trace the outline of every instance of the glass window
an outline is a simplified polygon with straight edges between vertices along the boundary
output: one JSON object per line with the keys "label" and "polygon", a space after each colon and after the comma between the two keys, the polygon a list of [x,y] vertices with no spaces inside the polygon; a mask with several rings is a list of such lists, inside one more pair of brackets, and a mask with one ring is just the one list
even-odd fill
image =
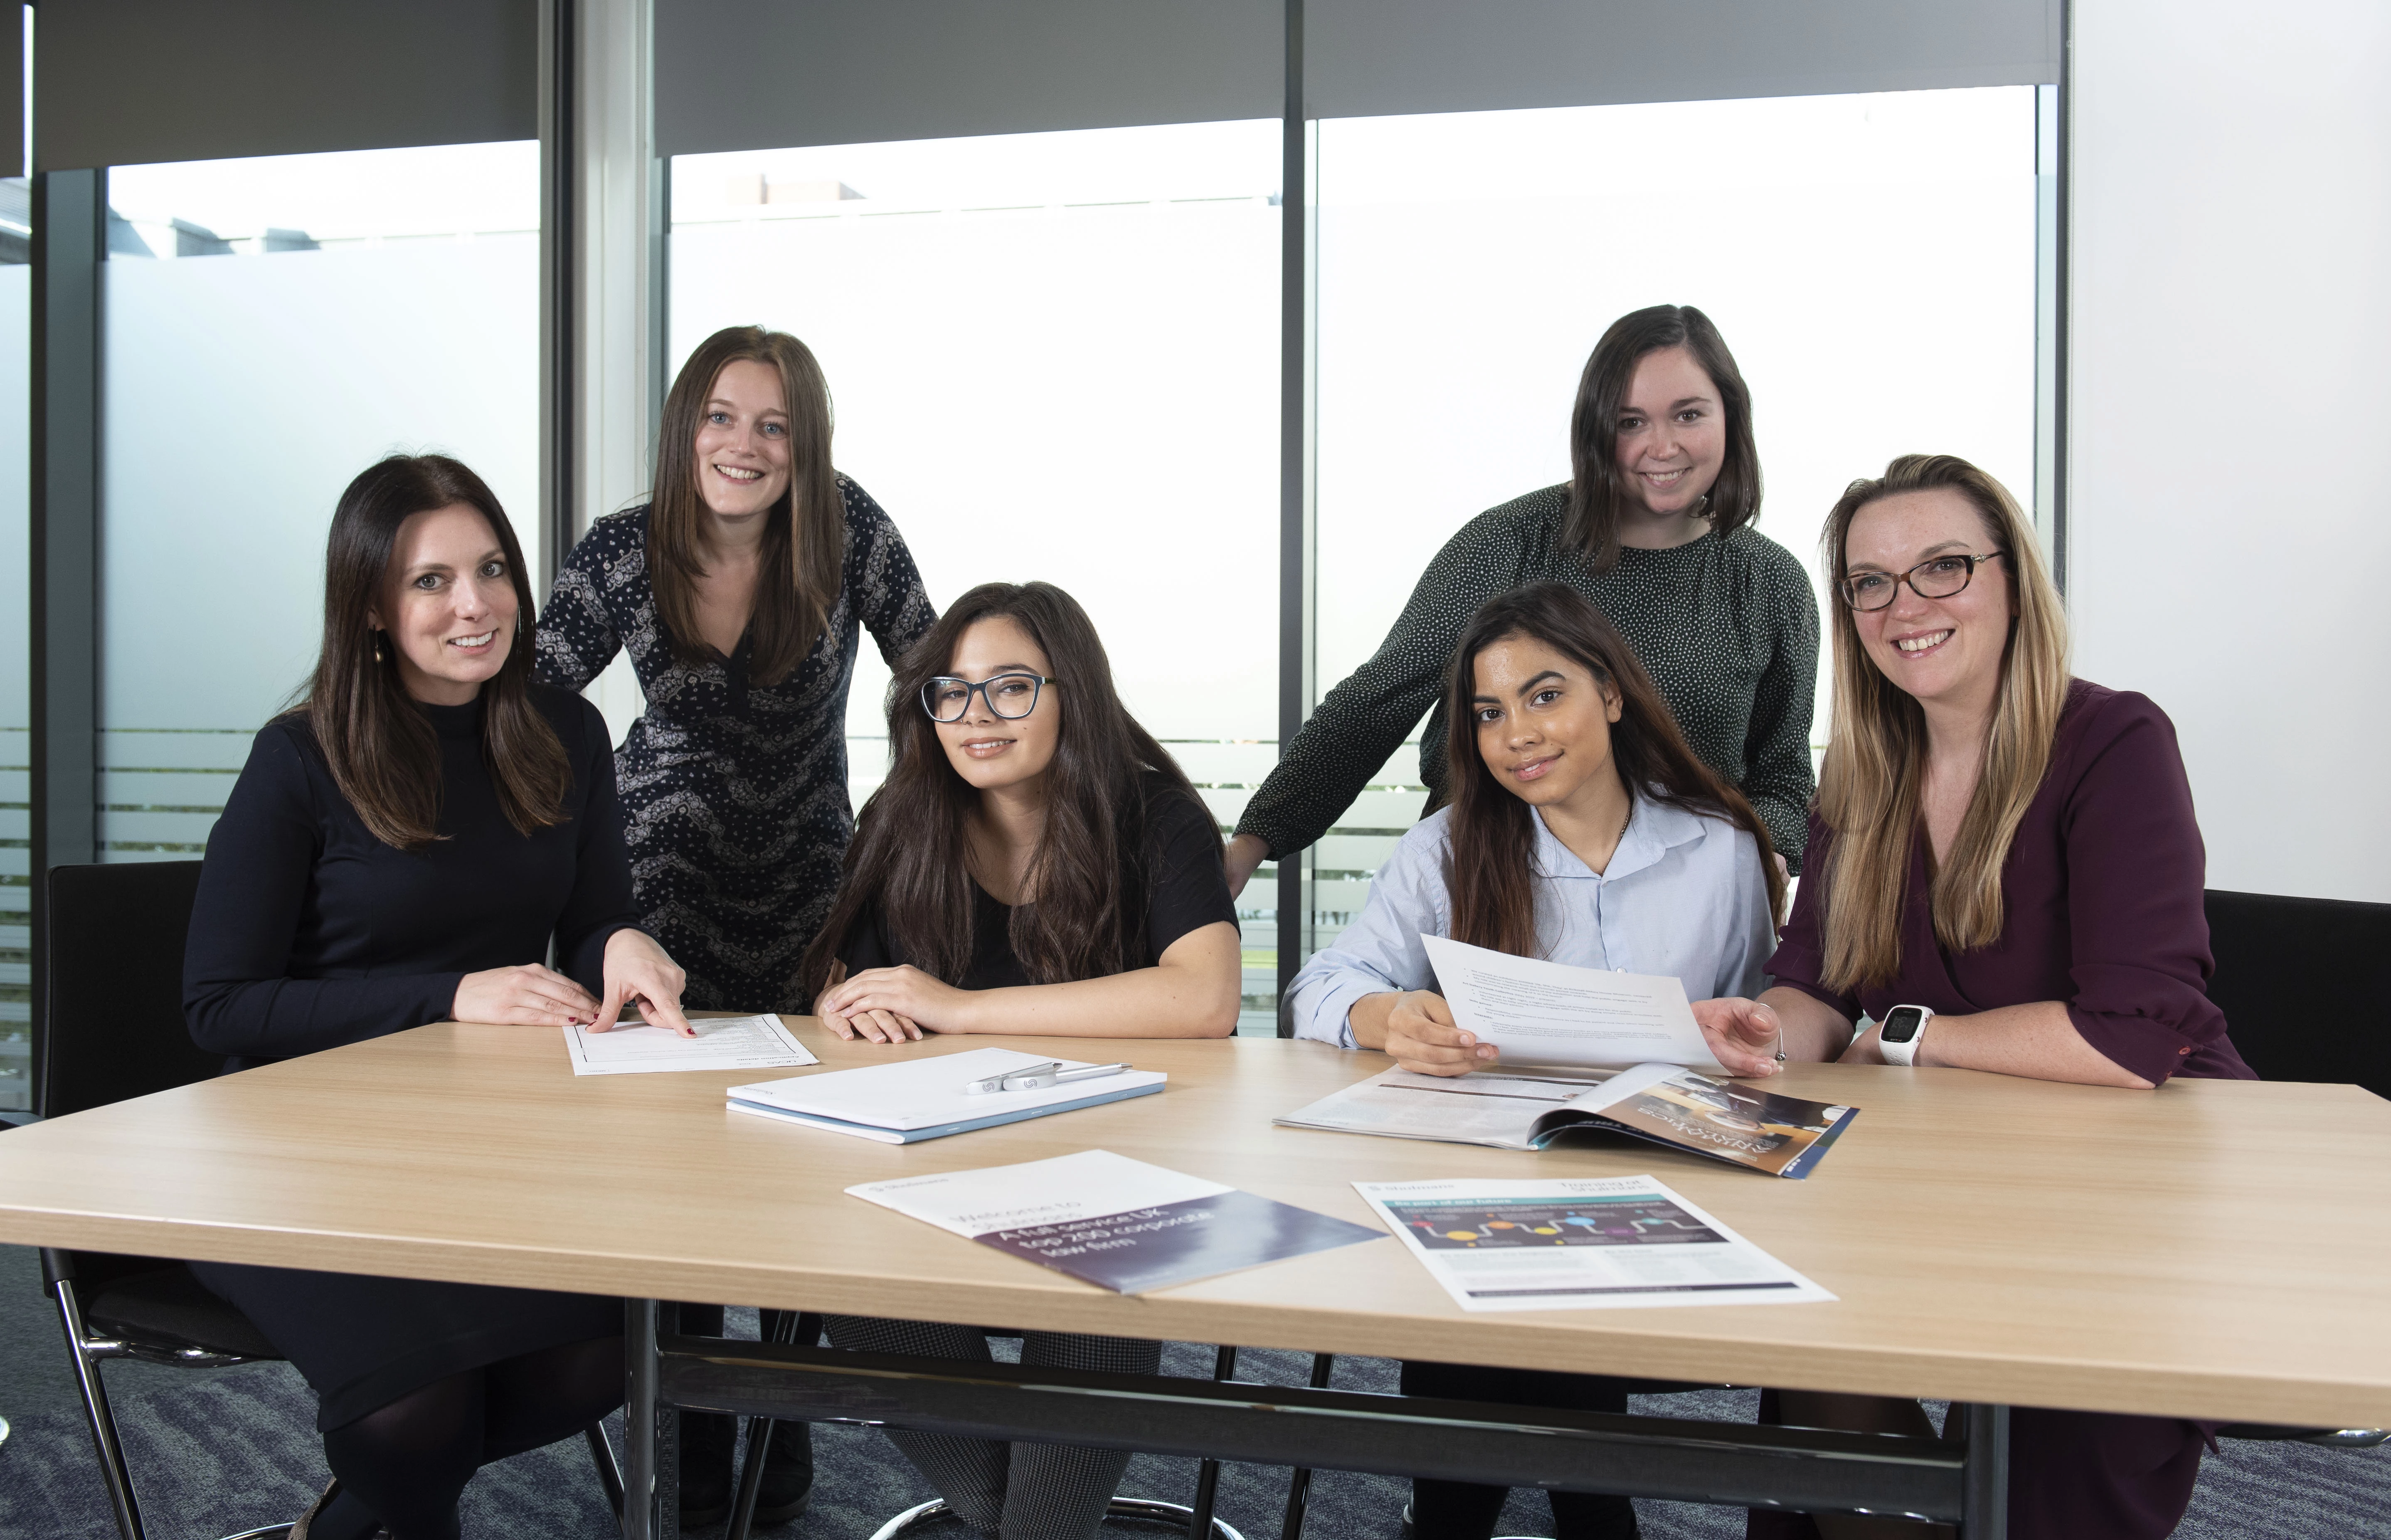
{"label": "glass window", "polygon": [[[721,326],[756,322],[798,335],[822,361],[836,408],[836,462],[888,511],[913,551],[933,601],[943,607],[977,582],[1044,578],[1072,592],[1096,622],[1129,708],[1170,748],[1227,827],[1276,756],[1280,126],[1274,120],[680,157],[674,162],[669,314],[674,365]],[[1275,1030],[1274,889],[1267,868],[1240,900],[1246,949],[1246,1031]],[[869,644],[849,700],[850,771],[857,806],[885,772],[885,668]]]}
{"label": "glass window", "polygon": [[303,687],[319,641],[325,537],[339,492],[368,463],[394,450],[440,450],[460,458],[492,485],[533,560],[537,549],[538,151],[527,142],[113,168],[110,173],[106,314],[100,829],[104,861],[198,857],[256,731]]}
{"label": "glass window", "polygon": [[0,1110],[30,1110],[31,943],[30,528],[30,188],[24,177],[0,178]]}
{"label": "glass window", "polygon": [[[1716,321],[1750,383],[1766,492],[1759,529],[1813,566],[1822,519],[1844,485],[1906,451],[1952,452],[1976,460],[2026,498],[2036,484],[2036,90],[2023,87],[1325,121],[1318,126],[1318,680],[1325,691],[1376,650],[1431,555],[1471,516],[1570,475],[1567,429],[1580,373],[1596,340],[1618,316],[1655,303],[1691,304]],[[1368,880],[1422,807],[1415,736],[1315,851],[1312,946],[1327,945],[1365,899]]]}

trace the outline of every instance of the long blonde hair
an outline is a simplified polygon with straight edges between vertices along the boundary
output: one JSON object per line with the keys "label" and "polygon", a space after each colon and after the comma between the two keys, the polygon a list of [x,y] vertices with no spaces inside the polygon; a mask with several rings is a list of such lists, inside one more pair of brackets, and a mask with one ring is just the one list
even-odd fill
{"label": "long blonde hair", "polygon": [[[1990,474],[1955,456],[1906,455],[1893,459],[1880,479],[1855,481],[1829,514],[1821,551],[1838,595],[1848,572],[1845,539],[1860,511],[1885,498],[1936,489],[1954,490],[1973,506],[2010,571],[2015,607],[1979,780],[1947,857],[1933,874],[1928,899],[1937,938],[1955,952],[1997,941],[2006,924],[2001,873],[2020,824],[2043,779],[2071,679],[2064,609],[2031,524],[2007,489]],[[1927,749],[1924,716],[1917,701],[1886,678],[1861,645],[1854,612],[1840,601],[1831,605],[1835,668],[1830,737],[1816,793],[1819,818],[1835,835],[1824,881],[1824,983],[1839,991],[1889,982],[1900,969],[1901,923],[1912,841],[1918,836]]]}

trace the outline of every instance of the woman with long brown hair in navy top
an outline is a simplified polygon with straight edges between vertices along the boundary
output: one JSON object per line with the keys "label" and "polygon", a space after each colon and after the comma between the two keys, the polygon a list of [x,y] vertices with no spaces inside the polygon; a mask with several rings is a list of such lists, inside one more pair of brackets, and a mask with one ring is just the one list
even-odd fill
{"label": "woman with long brown hair in navy top", "polygon": [[[634,1003],[651,1022],[688,1030],[679,1008],[682,972],[637,925],[605,725],[592,705],[529,679],[532,595],[512,529],[484,482],[453,459],[425,456],[387,459],[360,474],[342,496],[330,535],[322,649],[305,701],[262,730],[209,842],[187,948],[184,1000],[193,1039],[239,1069],[452,1018],[548,1029],[575,1022],[605,1029]],[[291,1533],[297,1540],[454,1540],[459,1494],[480,1465],[572,1435],[623,1400],[622,1304],[612,1298],[199,1262],[193,1272],[242,1311],[302,1373],[319,1399],[317,1423],[335,1482]]]}
{"label": "woman with long brown hair in navy top", "polygon": [[[1849,490],[1829,516],[1824,545],[1836,595],[1834,726],[1809,827],[1809,866],[1760,1000],[1703,1002],[1697,1014],[1780,1030],[1790,1058],[1955,1068],[2144,1092],[2176,1075],[2251,1079],[2204,989],[2212,965],[2204,907],[2204,851],[2173,728],[2152,701],[2070,676],[2064,615],[2028,522],[1997,480],[1953,456],[1906,456]],[[2017,1408],[2012,1415],[2010,1533],[2017,1540],[2154,1540],[2174,1531],[2188,1503],[2209,1429],[2188,1420]],[[1788,1391],[1772,1398],[1782,1421],[1863,1430],[1925,1433],[1925,1415],[1910,1401]],[[1753,1514],[1753,1536],[1873,1535],[1888,1521]]]}

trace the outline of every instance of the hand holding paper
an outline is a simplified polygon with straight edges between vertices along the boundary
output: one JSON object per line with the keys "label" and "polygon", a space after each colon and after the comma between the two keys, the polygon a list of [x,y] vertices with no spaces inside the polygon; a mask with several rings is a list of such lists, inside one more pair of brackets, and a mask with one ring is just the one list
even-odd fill
{"label": "hand holding paper", "polygon": [[[1615,973],[1510,955],[1434,936],[1422,937],[1456,1026],[1514,1063],[1590,1066],[1666,1063],[1725,1072],[1675,977]],[[1753,1055],[1735,1053],[1749,1064]]]}

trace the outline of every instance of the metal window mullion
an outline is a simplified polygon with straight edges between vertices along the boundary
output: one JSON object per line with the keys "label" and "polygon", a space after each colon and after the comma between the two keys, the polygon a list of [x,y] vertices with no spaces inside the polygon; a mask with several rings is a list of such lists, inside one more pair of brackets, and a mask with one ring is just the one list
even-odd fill
{"label": "metal window mullion", "polygon": [[576,406],[576,343],[578,231],[575,187],[579,151],[577,125],[577,0],[542,0],[540,17],[538,105],[541,151],[539,543],[540,593],[548,591],[575,537]]}
{"label": "metal window mullion", "polygon": [[36,1112],[45,1102],[42,1025],[47,1006],[48,869],[99,859],[97,744],[102,299],[100,265],[105,253],[106,172],[93,169],[42,174],[33,179],[30,406],[30,816],[33,1045],[30,1081]]}
{"label": "metal window mullion", "polygon": [[[1315,593],[1316,335],[1316,210],[1312,188],[1316,141],[1305,88],[1304,0],[1286,0],[1286,92],[1283,122],[1282,219],[1281,489],[1279,686],[1279,744],[1282,756],[1309,715],[1314,692]],[[1310,936],[1311,903],[1308,852],[1277,852],[1277,986],[1282,1000],[1302,959]]]}

